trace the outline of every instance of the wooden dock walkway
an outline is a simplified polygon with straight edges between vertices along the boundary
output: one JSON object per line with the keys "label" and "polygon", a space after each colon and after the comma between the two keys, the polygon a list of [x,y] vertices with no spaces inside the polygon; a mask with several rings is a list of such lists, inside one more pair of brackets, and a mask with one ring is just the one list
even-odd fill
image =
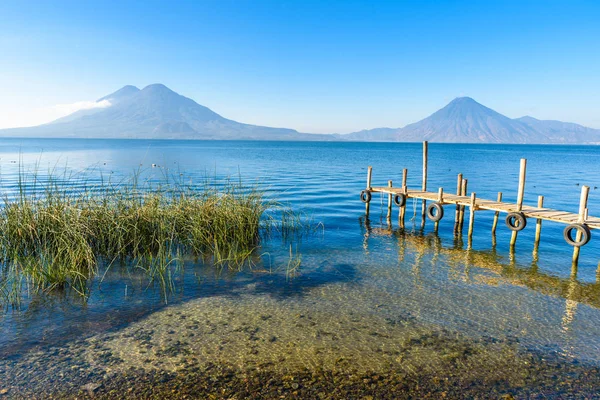
{"label": "wooden dock walkway", "polygon": [[[573,270],[576,270],[581,247],[586,245],[591,239],[591,230],[600,229],[600,217],[589,217],[587,205],[590,187],[582,185],[578,214],[544,207],[544,196],[538,196],[537,207],[523,204],[525,187],[527,160],[522,158],[520,164],[517,198],[515,203],[502,202],[502,193],[498,192],[497,200],[479,199],[474,191],[467,195],[467,181],[460,172],[457,178],[456,194],[452,194],[442,188],[435,192],[427,191],[428,159],[428,143],[423,141],[423,160],[422,181],[421,190],[407,189],[407,169],[402,169],[402,184],[394,188],[392,180],[388,180],[388,186],[371,186],[372,174],[372,167],[368,167],[366,189],[361,192],[360,197],[366,205],[366,214],[368,218],[372,193],[381,193],[387,195],[387,220],[391,225],[392,203],[400,208],[399,217],[400,224],[403,229],[407,199],[421,199],[421,230],[425,225],[426,216],[435,223],[434,230],[438,231],[439,221],[444,217],[444,205],[454,205],[456,209],[454,229],[455,236],[462,234],[465,212],[465,208],[469,209],[468,247],[471,246],[476,211],[489,210],[495,213],[492,228],[492,242],[495,246],[495,234],[500,213],[507,213],[506,224],[512,232],[510,243],[512,252],[516,243],[518,232],[526,228],[528,219],[535,220],[534,256],[537,256],[543,220],[566,224],[563,234],[564,240],[573,247]],[[427,206],[428,201],[432,202]]]}
{"label": "wooden dock walkway", "polygon": [[[487,210],[510,213],[511,212],[521,212],[528,218],[539,219],[568,224],[577,223],[579,219],[579,214],[546,208],[541,208],[523,205],[519,211],[519,205],[514,203],[501,202],[483,199],[475,197],[475,210]],[[405,194],[407,199],[412,198],[434,201],[443,204],[452,204],[471,207],[471,197],[443,193],[442,200],[439,202],[439,193],[435,192],[427,192],[416,190],[407,190],[406,194],[402,188],[388,187],[373,187],[369,190],[373,193],[380,193],[396,195],[399,194]],[[600,217],[586,217],[583,222],[591,229],[600,229]]]}

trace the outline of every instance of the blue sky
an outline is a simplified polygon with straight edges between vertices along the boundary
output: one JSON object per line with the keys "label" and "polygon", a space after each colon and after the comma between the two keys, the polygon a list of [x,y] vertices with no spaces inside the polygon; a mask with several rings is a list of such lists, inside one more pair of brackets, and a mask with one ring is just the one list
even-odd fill
{"label": "blue sky", "polygon": [[322,1],[127,1],[20,1],[4,0],[0,2],[0,127],[31,125],[48,120],[77,103],[92,101],[129,83],[141,87],[158,81],[224,116],[242,122],[292,128],[307,132],[344,132],[384,126],[400,127],[425,117],[458,96],[469,96],[511,118],[527,114],[544,119],[558,119],[600,128],[600,2],[596,1]]}

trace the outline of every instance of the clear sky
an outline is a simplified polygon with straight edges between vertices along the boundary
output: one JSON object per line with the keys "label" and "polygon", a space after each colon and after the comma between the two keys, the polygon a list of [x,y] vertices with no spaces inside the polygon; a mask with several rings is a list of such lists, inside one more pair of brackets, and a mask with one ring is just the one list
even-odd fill
{"label": "clear sky", "polygon": [[512,118],[528,114],[541,119],[557,119],[600,128],[600,1],[508,1],[335,1],[331,0],[265,1],[67,1],[1,0],[0,5],[0,127],[35,125],[81,107],[127,84],[142,86],[159,82],[226,117],[247,123],[292,128],[306,132],[345,132],[378,127],[400,127],[429,115],[457,96],[468,96]]}

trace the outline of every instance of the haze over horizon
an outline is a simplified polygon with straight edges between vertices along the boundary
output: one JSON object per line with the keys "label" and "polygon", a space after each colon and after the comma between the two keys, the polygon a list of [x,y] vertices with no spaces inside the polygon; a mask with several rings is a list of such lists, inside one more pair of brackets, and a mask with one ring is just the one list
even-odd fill
{"label": "haze over horizon", "polygon": [[600,129],[600,75],[596,73],[600,60],[597,45],[600,4],[590,1],[569,2],[511,1],[492,3],[427,2],[399,3],[243,2],[235,1],[140,5],[108,1],[96,6],[74,1],[56,3],[7,1],[0,4],[0,51],[4,55],[0,68],[0,128],[39,125],[81,109],[108,106],[95,100],[129,83],[142,88],[157,81],[232,120],[258,125],[289,128],[310,133],[343,133],[382,127],[399,128],[424,118],[457,97],[468,96],[511,118],[531,117],[572,122]]}

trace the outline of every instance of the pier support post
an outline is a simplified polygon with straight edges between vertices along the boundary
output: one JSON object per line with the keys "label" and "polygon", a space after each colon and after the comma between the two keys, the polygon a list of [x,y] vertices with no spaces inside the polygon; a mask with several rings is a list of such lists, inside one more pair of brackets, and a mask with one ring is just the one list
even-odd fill
{"label": "pier support post", "polygon": [[[527,159],[520,159],[520,165],[519,182],[517,200],[517,211],[521,211],[523,203],[525,186],[526,175],[526,171]],[[511,237],[510,246],[513,251],[517,240],[518,232],[513,231]]]}
{"label": "pier support post", "polygon": [[[368,166],[367,179],[367,187],[366,185],[367,190],[371,190],[371,186],[372,170],[372,166]],[[367,202],[365,208],[366,206],[366,215],[367,219],[369,217],[370,203],[371,202]]]}
{"label": "pier support post", "polygon": [[[499,211],[496,211],[494,215],[494,217],[492,227],[492,235],[495,236],[496,234],[496,230],[498,222],[499,215]],[[498,192],[497,198],[497,202],[500,203],[502,200],[502,192]]]}
{"label": "pier support post", "polygon": [[[459,220],[459,224],[458,229],[459,233],[462,233],[464,224],[465,205],[461,206],[460,207]],[[468,184],[468,179],[463,179],[461,183],[461,196],[466,196]]]}
{"label": "pier support post", "polygon": [[[438,191],[438,197],[437,201],[440,205],[443,204],[443,189],[441,186]],[[434,232],[436,233],[438,232],[439,222],[440,221],[436,221],[434,224]]]}
{"label": "pier support post", "polygon": [[[536,228],[534,244],[533,255],[534,261],[536,261],[537,263],[538,257],[538,253],[540,240],[541,236],[542,221],[543,220],[538,218],[536,222]],[[538,196],[538,200],[537,207],[539,208],[543,208],[544,196],[539,195],[541,196]]]}
{"label": "pier support post", "polygon": [[[460,212],[460,205],[456,204],[455,218],[454,229],[455,236],[458,232],[458,228]],[[456,195],[459,196],[461,195],[461,186],[463,177],[462,173],[459,173],[457,177],[457,188]]]}
{"label": "pier support post", "polygon": [[476,193],[474,192],[472,193],[471,193],[470,214],[469,226],[468,233],[468,246],[469,250],[471,248],[473,231],[474,227],[475,210],[476,204]]}
{"label": "pier support post", "polygon": [[[387,215],[386,220],[387,218],[388,225],[391,225],[392,204],[392,195],[390,192],[388,195]],[[388,187],[391,188],[392,188],[392,180],[389,180],[388,183]]]}
{"label": "pier support post", "polygon": [[[422,187],[422,191],[426,193],[427,187],[427,176],[428,154],[428,142],[424,140],[423,145],[423,166]],[[421,225],[421,229],[424,229],[425,224],[426,206],[426,201],[424,198],[422,201],[422,207],[421,214],[422,220]]]}
{"label": "pier support post", "polygon": [[[405,218],[406,204],[404,204],[401,208],[400,206],[399,215],[399,223],[401,228],[405,228]],[[403,169],[402,178],[402,189],[405,196],[407,193],[407,168]]]}
{"label": "pier support post", "polygon": [[[588,198],[589,196],[590,186],[582,186],[580,200],[578,218],[578,223],[584,223],[586,218],[587,206]],[[579,257],[580,247],[574,247],[572,261],[572,266],[575,273],[577,268]],[[581,241],[581,234],[578,232],[576,236],[576,241]]]}

